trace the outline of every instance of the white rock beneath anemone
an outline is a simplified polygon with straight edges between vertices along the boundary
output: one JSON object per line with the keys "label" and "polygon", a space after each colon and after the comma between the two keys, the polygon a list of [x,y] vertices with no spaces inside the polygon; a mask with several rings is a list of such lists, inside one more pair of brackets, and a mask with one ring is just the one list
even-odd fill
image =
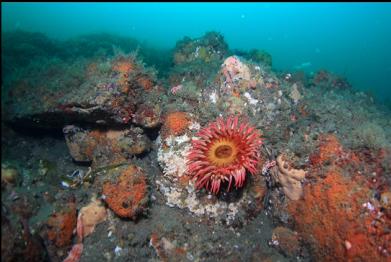
{"label": "white rock beneath anemone", "polygon": [[[170,136],[163,141],[160,135],[156,141],[158,148],[158,162],[163,171],[163,176],[159,176],[156,181],[160,192],[165,196],[166,201],[166,205],[187,210],[196,215],[201,217],[216,218],[216,222],[221,221],[218,218],[225,220],[228,225],[233,222],[240,210],[244,210],[244,208],[250,204],[251,200],[246,192],[244,192],[242,198],[238,201],[234,203],[229,203],[224,201],[218,200],[214,197],[206,197],[208,196],[199,197],[193,180],[189,180],[188,184],[180,183],[179,178],[186,175],[186,157],[191,148],[191,139],[198,139],[195,137],[190,138],[188,133],[181,136]],[[199,131],[200,125],[195,122],[188,127],[193,131]]]}
{"label": "white rock beneath anemone", "polygon": [[185,134],[181,136],[170,136],[163,141],[161,141],[161,135],[157,139],[157,144],[159,145],[158,152],[158,161],[160,165],[163,169],[163,174],[167,177],[173,179],[183,176],[186,170],[186,165],[185,158],[189,151],[191,146],[190,142],[190,138]]}

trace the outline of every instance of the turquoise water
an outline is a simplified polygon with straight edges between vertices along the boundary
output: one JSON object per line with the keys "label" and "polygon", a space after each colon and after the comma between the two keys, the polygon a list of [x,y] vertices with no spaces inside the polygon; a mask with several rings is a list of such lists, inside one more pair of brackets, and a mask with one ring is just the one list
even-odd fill
{"label": "turquoise water", "polygon": [[267,50],[273,57],[273,68],[277,70],[304,70],[309,74],[323,68],[347,77],[354,88],[369,92],[381,101],[391,103],[391,3],[385,3],[214,3],[98,3],[94,4],[82,3],[3,3],[2,8],[2,32],[18,29],[44,33],[51,38],[64,39],[82,34],[102,32],[107,32],[136,38],[158,48],[173,48],[176,42],[184,36],[197,37],[201,36],[207,31],[217,31],[223,34],[231,49],[246,49],[257,48]]}

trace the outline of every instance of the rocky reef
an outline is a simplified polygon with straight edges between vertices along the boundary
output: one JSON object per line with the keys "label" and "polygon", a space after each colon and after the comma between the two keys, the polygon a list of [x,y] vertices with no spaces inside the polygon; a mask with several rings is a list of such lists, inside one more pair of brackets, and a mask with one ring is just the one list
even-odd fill
{"label": "rocky reef", "polygon": [[107,35],[84,36],[62,42],[52,40],[43,35],[24,32],[3,33],[2,140],[2,259],[8,261],[61,261],[134,261],[388,261],[391,256],[391,176],[391,111],[376,104],[369,95],[355,91],[345,78],[322,69],[311,77],[299,72],[276,72],[272,67],[272,57],[266,51],[253,49],[248,51],[230,50],[222,35],[216,32],[209,32],[198,38],[185,37],[167,54],[161,55],[134,40]]}

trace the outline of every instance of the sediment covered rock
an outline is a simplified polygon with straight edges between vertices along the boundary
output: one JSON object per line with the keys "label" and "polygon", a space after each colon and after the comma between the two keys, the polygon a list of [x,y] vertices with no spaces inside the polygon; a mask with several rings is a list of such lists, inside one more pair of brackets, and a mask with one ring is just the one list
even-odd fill
{"label": "sediment covered rock", "polygon": [[63,128],[64,135],[70,154],[75,161],[82,162],[88,162],[93,161],[94,166],[104,164],[102,163],[112,164],[110,160],[119,159],[125,159],[134,155],[139,155],[149,150],[151,145],[151,142],[142,129],[138,127],[133,127],[122,130],[103,130],[99,129],[87,130],[73,125],[69,125]]}
{"label": "sediment covered rock", "polygon": [[[47,127],[53,128],[63,126],[67,124],[85,123],[99,125],[125,125],[135,122],[135,115],[141,114],[140,109],[144,103],[152,103],[163,91],[158,85],[153,71],[144,67],[142,63],[133,55],[119,55],[109,60],[77,60],[71,63],[55,60],[43,62],[39,70],[32,66],[25,68],[19,77],[12,82],[5,114],[7,120],[20,126]],[[155,126],[138,120],[137,124],[148,127]],[[159,117],[159,110],[154,110],[155,119]]]}

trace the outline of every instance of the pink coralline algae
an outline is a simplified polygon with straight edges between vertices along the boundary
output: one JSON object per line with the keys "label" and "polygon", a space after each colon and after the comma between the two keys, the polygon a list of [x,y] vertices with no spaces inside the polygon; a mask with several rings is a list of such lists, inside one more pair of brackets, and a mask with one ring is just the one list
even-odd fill
{"label": "pink coralline algae", "polygon": [[178,92],[184,87],[182,85],[178,85],[171,88],[171,93],[175,95],[178,93],[176,92]]}

